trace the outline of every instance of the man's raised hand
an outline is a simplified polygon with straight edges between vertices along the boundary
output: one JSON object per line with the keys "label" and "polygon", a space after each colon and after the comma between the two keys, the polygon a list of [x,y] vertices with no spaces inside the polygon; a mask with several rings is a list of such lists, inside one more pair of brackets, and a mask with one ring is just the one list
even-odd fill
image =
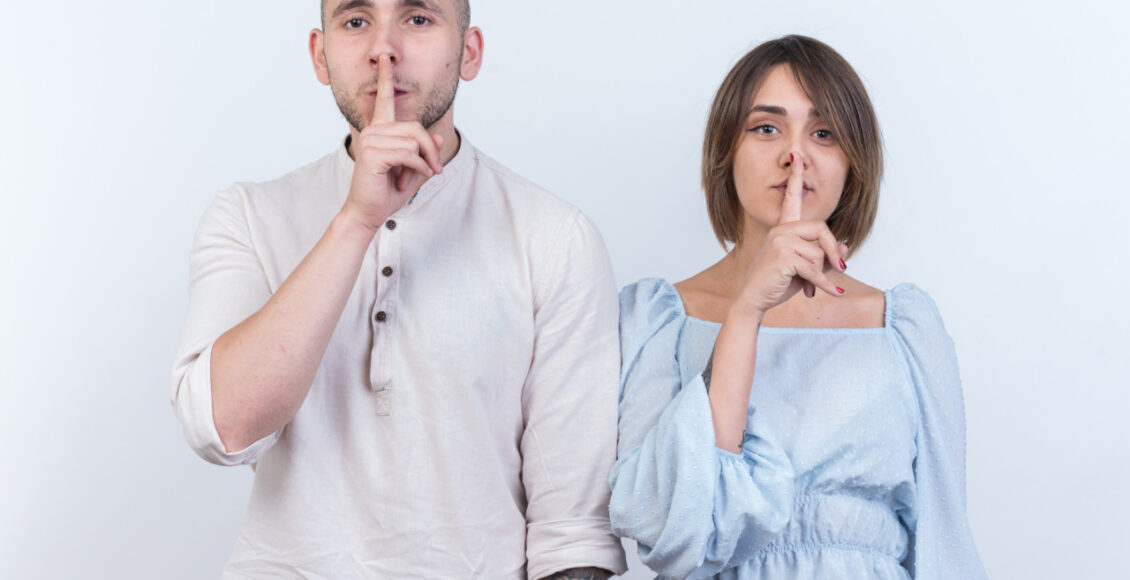
{"label": "man's raised hand", "polygon": [[397,121],[395,87],[392,61],[389,55],[381,54],[378,60],[377,90],[370,120],[367,126],[361,131],[353,148],[355,164],[349,196],[343,209],[375,231],[387,218],[409,201],[423,182],[443,170],[440,155],[443,143],[443,137],[430,135],[418,121]]}

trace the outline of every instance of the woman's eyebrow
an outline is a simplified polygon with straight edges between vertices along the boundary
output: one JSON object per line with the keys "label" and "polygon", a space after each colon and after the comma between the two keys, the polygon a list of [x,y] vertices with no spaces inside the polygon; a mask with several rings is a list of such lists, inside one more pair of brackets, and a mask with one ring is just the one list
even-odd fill
{"label": "woman's eyebrow", "polygon": [[767,105],[754,105],[749,111],[750,114],[757,112],[763,112],[780,116],[787,116],[787,111],[784,107]]}
{"label": "woman's eyebrow", "polygon": [[[751,108],[747,114],[752,114],[758,112],[763,112],[779,116],[787,116],[787,111],[784,107],[769,105],[756,105]],[[812,118],[821,116],[820,112],[813,107],[809,112],[809,117]]]}

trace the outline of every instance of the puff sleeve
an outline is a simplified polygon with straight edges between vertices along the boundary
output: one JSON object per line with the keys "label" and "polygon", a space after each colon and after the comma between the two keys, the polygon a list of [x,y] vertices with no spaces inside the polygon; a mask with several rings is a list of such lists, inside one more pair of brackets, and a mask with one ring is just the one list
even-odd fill
{"label": "puff sleeve", "polygon": [[[793,499],[793,475],[790,462],[779,445],[763,436],[746,436],[740,456],[715,447],[712,418],[705,385],[700,374],[683,385],[676,351],[686,316],[676,290],[663,280],[644,280],[625,288],[620,294],[622,367],[621,372],[618,459],[609,478],[612,488],[610,515],[614,533],[638,541],[641,561],[663,576],[702,578],[743,563],[775,539],[788,521]],[[754,409],[750,421],[758,420]]]}
{"label": "puff sleeve", "polygon": [[974,579],[987,577],[979,557],[966,516],[965,471],[965,426],[963,398],[954,345],[947,333],[935,304],[928,294],[913,285],[901,285],[892,290],[890,322],[897,347],[902,349],[917,400],[919,413],[914,466],[915,492],[915,508],[912,514],[902,514],[910,534],[908,555],[903,564],[916,580],[951,578]]}

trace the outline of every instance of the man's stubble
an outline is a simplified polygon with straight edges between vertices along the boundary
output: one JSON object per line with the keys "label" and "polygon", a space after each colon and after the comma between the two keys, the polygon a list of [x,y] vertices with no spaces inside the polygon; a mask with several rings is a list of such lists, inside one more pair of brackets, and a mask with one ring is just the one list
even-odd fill
{"label": "man's stubble", "polygon": [[[460,80],[458,64],[462,61],[463,51],[461,45],[456,58],[449,68],[453,68],[454,72],[449,79],[442,81],[427,94],[415,118],[425,129],[429,129],[450,110],[453,104]],[[344,88],[335,83],[332,69],[327,67],[332,92],[340,111],[349,124],[360,133],[365,127],[364,115],[356,104],[378,84],[375,76],[372,81],[362,85],[355,95],[347,95]],[[413,90],[418,89],[418,83],[406,82],[399,78],[394,78],[394,85]]]}

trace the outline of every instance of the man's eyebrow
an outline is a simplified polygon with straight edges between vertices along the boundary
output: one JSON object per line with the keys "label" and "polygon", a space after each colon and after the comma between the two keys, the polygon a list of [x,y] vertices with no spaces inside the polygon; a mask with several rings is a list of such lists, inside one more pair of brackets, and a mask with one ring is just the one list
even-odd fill
{"label": "man's eyebrow", "polygon": [[372,8],[373,6],[371,0],[349,0],[343,2],[334,8],[330,18],[331,20],[337,17],[341,14],[357,8]]}
{"label": "man's eyebrow", "polygon": [[[763,112],[779,116],[787,116],[787,111],[784,107],[768,105],[755,105],[749,110],[748,114],[752,114],[758,112]],[[809,111],[809,117],[812,118],[821,116],[820,112],[814,108]]]}
{"label": "man's eyebrow", "polygon": [[[359,8],[374,8],[372,0],[349,0],[338,5],[333,11],[330,18],[331,20],[348,11]],[[398,4],[400,9],[409,8],[413,8],[425,10],[436,13],[442,13],[441,9],[433,2],[426,0],[400,0]]]}
{"label": "man's eyebrow", "polygon": [[442,13],[442,11],[436,3],[430,0],[400,0],[399,4],[401,8],[415,8],[425,10],[436,13]]}
{"label": "man's eyebrow", "polygon": [[437,16],[444,16],[443,9],[435,0],[400,0],[400,9],[411,8],[415,8],[418,10],[426,10]]}

